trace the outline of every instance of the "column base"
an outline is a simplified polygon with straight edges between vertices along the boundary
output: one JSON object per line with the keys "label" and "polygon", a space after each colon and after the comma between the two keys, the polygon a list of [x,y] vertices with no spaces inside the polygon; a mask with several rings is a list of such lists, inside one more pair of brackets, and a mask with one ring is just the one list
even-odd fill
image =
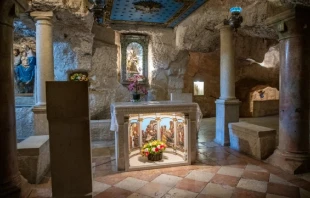
{"label": "column base", "polygon": [[0,197],[20,198],[28,197],[30,195],[31,191],[31,186],[25,178],[19,174],[18,174],[14,180],[13,178],[13,181],[8,182],[4,184],[0,184]]}
{"label": "column base", "polygon": [[287,172],[291,174],[299,174],[303,173],[308,172],[310,171],[310,155],[308,154],[298,154],[286,152],[284,152],[278,149],[276,149],[274,153],[266,160],[266,162],[272,165],[280,168],[286,172]]}
{"label": "column base", "polygon": [[216,105],[216,137],[213,141],[223,146],[229,146],[230,144],[229,131],[228,127],[228,123],[237,122],[239,122],[239,107],[240,101],[237,99],[219,99],[215,101]]}
{"label": "column base", "polygon": [[34,114],[34,134],[37,135],[49,135],[49,130],[47,117],[46,110],[46,106],[44,105],[40,105],[42,106],[34,106],[32,110]]}

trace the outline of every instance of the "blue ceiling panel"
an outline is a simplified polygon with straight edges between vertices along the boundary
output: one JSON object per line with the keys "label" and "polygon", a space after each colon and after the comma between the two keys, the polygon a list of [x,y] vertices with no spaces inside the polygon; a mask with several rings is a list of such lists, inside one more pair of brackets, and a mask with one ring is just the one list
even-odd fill
{"label": "blue ceiling panel", "polygon": [[160,3],[163,7],[158,11],[151,12],[151,13],[138,10],[137,11],[133,4],[142,0],[110,0],[107,7],[109,15],[107,16],[106,21],[109,21],[111,23],[123,23],[151,25],[157,25],[165,27],[169,27],[173,28],[203,4],[207,0],[152,0],[155,2]]}
{"label": "blue ceiling panel", "polygon": [[206,0],[197,0],[194,5],[185,12],[171,23],[170,23],[168,27],[173,27],[180,23],[181,22],[185,19],[192,13],[196,10],[206,2]]}

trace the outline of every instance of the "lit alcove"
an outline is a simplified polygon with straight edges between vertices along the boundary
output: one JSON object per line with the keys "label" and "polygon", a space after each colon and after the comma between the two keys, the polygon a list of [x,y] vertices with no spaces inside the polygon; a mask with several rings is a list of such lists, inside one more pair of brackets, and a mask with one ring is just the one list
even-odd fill
{"label": "lit alcove", "polygon": [[204,82],[202,81],[195,81],[194,84],[194,96],[204,95]]}
{"label": "lit alcove", "polygon": [[[151,114],[129,114],[128,130],[129,164],[129,169],[135,169],[148,168],[151,166],[158,166],[175,165],[188,164],[188,127],[187,120],[183,113],[155,113]],[[149,161],[147,157],[141,155],[141,149],[144,144],[154,141],[155,140],[159,140],[164,142],[167,146],[167,147],[163,154],[162,160],[158,161]]]}

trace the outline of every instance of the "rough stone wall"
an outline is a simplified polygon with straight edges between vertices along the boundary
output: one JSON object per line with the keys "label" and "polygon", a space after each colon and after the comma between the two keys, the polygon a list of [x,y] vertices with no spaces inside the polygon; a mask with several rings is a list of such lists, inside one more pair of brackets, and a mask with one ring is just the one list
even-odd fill
{"label": "rough stone wall", "polygon": [[[235,56],[236,54],[235,63],[236,97],[242,102],[240,106],[240,116],[251,116],[250,108],[252,88],[261,85],[267,85],[278,88],[279,84],[279,50],[277,45],[273,46],[276,41],[252,37],[246,37],[235,35]],[[220,50],[216,50],[216,51],[208,53],[190,52],[190,58],[184,78],[184,87],[183,92],[188,93],[193,93],[193,82],[198,80],[200,81],[204,81],[204,89],[205,93],[204,96],[193,96],[193,100],[199,104],[205,118],[215,116],[215,100],[220,97]]]}
{"label": "rough stone wall", "polygon": [[110,104],[113,102],[130,101],[130,96],[129,92],[126,87],[120,84],[118,80],[119,63],[120,47],[118,41],[116,40],[117,36],[115,31],[109,28],[105,28],[98,26],[94,26],[92,30],[95,36],[94,39],[93,51],[92,60],[91,70],[89,74],[90,84],[90,109],[91,119],[96,120],[102,119],[106,119],[110,117]]}
{"label": "rough stone wall", "polygon": [[188,93],[194,93],[193,83],[196,81],[204,81],[204,95],[198,96],[193,95],[193,101],[198,103],[202,112],[204,117],[210,117],[215,116],[215,100],[219,97],[220,93],[220,59],[218,51],[209,53],[190,52],[189,64],[188,62],[186,74],[184,76],[184,87],[183,92]]}
{"label": "rough stone wall", "polygon": [[183,50],[177,50],[175,42],[175,35],[174,30],[170,29],[164,29],[151,27],[141,26],[138,27],[134,26],[115,26],[117,25],[111,27],[120,33],[142,34],[150,36],[149,47],[149,56],[148,60],[149,68],[148,67],[149,75],[148,77],[149,81],[149,91],[148,100],[170,100],[170,93],[178,92],[181,93],[184,85],[183,80],[183,76],[186,70],[186,66],[188,61],[188,52]]}

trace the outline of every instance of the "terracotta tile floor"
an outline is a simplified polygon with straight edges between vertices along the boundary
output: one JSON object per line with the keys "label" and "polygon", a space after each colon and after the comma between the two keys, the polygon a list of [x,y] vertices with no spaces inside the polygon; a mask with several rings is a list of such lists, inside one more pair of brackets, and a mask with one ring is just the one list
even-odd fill
{"label": "terracotta tile floor", "polygon": [[[93,153],[94,180],[93,185],[93,194],[95,198],[120,198],[124,197],[137,198],[159,197],[166,198],[189,198],[193,197],[202,198],[223,197],[232,198],[283,198],[287,197],[296,198],[310,198],[310,184],[308,175],[303,175],[302,178],[284,172],[277,168],[258,160],[249,157],[233,150],[228,147],[222,147],[209,140],[214,138],[214,132],[206,132],[200,130],[199,137],[197,160],[195,164],[188,166],[128,172],[117,172],[115,166],[114,153],[114,149],[111,144],[106,147],[94,146]],[[32,198],[40,198],[51,197],[51,180],[48,175],[45,180],[40,185],[33,185],[33,190],[30,196]],[[205,137],[204,141],[200,142],[201,136]],[[206,126],[202,125],[201,129],[205,130]],[[209,120],[204,122],[213,122]]]}

